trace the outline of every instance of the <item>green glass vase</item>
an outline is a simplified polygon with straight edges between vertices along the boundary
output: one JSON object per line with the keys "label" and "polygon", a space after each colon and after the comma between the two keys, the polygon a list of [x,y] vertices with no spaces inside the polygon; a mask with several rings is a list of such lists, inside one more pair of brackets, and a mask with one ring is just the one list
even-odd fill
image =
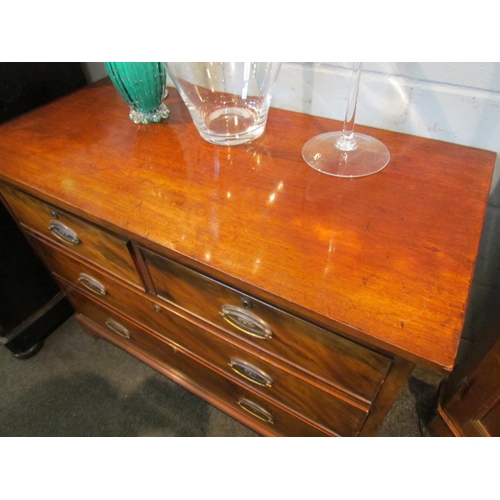
{"label": "green glass vase", "polygon": [[135,123],[147,124],[168,118],[170,112],[163,101],[168,95],[166,87],[166,71],[163,63],[155,62],[105,62],[105,66],[113,84],[130,109],[129,117]]}

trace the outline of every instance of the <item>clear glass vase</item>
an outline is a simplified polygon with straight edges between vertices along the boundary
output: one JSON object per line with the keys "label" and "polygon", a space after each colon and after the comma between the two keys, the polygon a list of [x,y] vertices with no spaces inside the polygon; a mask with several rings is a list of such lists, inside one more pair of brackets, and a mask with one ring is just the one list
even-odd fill
{"label": "clear glass vase", "polygon": [[170,112],[163,101],[169,95],[166,86],[166,72],[164,64],[159,62],[105,62],[106,68],[113,84],[130,109],[129,117],[135,123],[147,124],[160,121],[169,117]]}
{"label": "clear glass vase", "polygon": [[274,86],[282,63],[263,62],[167,62],[167,70],[189,110],[194,123],[202,138],[214,144],[228,146],[242,144],[258,138],[264,131],[266,124]]}

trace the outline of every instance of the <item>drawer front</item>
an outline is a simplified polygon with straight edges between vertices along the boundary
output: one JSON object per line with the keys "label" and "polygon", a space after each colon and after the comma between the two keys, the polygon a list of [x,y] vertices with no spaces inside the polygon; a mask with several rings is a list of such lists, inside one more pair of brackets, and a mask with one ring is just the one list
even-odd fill
{"label": "drawer front", "polygon": [[28,235],[30,240],[35,241],[38,252],[42,259],[53,274],[60,287],[69,295],[75,292],[83,292],[88,294],[105,306],[115,309],[121,314],[128,317],[145,328],[152,330],[168,338],[165,323],[164,316],[169,314],[164,304],[154,302],[144,294],[131,289],[97,269],[60,251],[57,247],[41,241],[32,236]]}
{"label": "drawer front", "polygon": [[290,436],[328,436],[329,434],[307,423],[249,390],[227,379],[206,366],[131,323],[120,315],[110,311],[77,292],[72,292],[69,297],[76,310],[87,319],[84,326],[88,326],[88,321],[97,327],[94,332],[134,355],[139,351],[145,355],[144,360],[163,373],[187,388],[251,427],[264,434]]}
{"label": "drawer front", "polygon": [[56,246],[48,243],[28,234],[28,239],[33,243],[42,259],[58,280],[61,286],[67,291],[75,289],[89,293],[109,306],[123,311],[127,311],[129,315],[133,315],[135,320],[153,329],[159,328],[160,324],[155,319],[154,314],[157,314],[154,308],[155,304],[143,295],[125,286],[100,270],[62,251]]}
{"label": "drawer front", "polygon": [[214,404],[249,426],[264,434],[294,437],[324,437],[330,435],[312,426],[279,407],[251,392],[247,389],[232,382],[203,365],[196,362],[190,358],[179,353],[176,364],[183,374],[196,381],[203,390],[217,397],[223,405]]}
{"label": "drawer front", "polygon": [[23,225],[58,243],[65,249],[104,268],[113,274],[142,289],[143,285],[137,271],[128,247],[127,241],[110,233],[105,230],[69,214],[10,187],[1,185],[1,190],[14,213]]}
{"label": "drawer front", "polygon": [[[60,253],[52,253],[49,245],[42,245],[42,256],[49,264],[59,282],[69,295],[75,290],[89,291],[79,278],[83,274],[98,283],[97,292],[89,292],[108,306],[115,308],[122,314],[129,317],[193,354],[241,383],[270,398],[339,435],[352,436],[358,432],[366,416],[366,410],[360,409],[309,383],[269,361],[242,347],[198,326],[154,303],[144,296],[126,288],[108,277]],[[65,280],[61,280],[59,276],[64,276]],[[99,292],[105,290],[104,294]]]}
{"label": "drawer front", "polygon": [[357,434],[366,418],[367,410],[356,407],[337,397],[313,385],[262,357],[194,324],[189,323],[182,318],[172,313],[166,312],[159,316],[164,325],[162,332],[169,339],[233,379],[265,397],[269,398],[310,420],[328,429],[336,434],[344,436],[353,436]]}
{"label": "drawer front", "polygon": [[256,347],[272,354],[293,365],[331,384],[368,402],[373,400],[391,365],[391,360],[321,328],[315,326],[222,284],[184,266],[144,249],[141,249],[158,296],[237,336]]}

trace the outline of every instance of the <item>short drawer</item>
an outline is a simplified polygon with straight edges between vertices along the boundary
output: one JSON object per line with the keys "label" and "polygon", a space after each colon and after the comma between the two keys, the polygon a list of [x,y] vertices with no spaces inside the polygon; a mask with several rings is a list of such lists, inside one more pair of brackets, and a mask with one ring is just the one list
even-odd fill
{"label": "short drawer", "polygon": [[43,261],[52,272],[54,277],[63,290],[70,295],[74,292],[84,292],[100,302],[106,307],[116,309],[118,313],[127,317],[147,329],[152,330],[166,337],[164,314],[169,314],[160,300],[156,303],[143,293],[128,287],[101,271],[61,251],[53,245],[39,241],[32,236],[31,240],[36,240],[37,250]]}
{"label": "short drawer", "polygon": [[280,358],[284,361],[368,402],[373,401],[391,365],[391,360],[383,356],[324,329],[318,327],[203,275],[189,268],[148,250],[141,249],[158,296],[221,328],[258,348]]}
{"label": "short drawer", "polygon": [[41,240],[28,233],[27,237],[32,242],[41,258],[56,278],[64,278],[63,283],[59,280],[62,287],[68,291],[75,289],[87,292],[111,307],[131,313],[132,310],[137,321],[141,319],[150,327],[154,326],[150,322],[150,313],[154,311],[154,304],[141,293],[125,286],[98,268],[94,267],[70,254],[64,252],[57,246]]}
{"label": "short drawer", "polygon": [[65,249],[105,269],[109,272],[142,289],[143,286],[130,253],[127,240],[120,237],[57,208],[10,187],[1,185],[1,190],[11,208],[20,222],[26,227],[59,244]]}
{"label": "short drawer", "polygon": [[78,317],[85,327],[91,326],[94,332],[141,359],[182,385],[261,433],[269,435],[296,436],[326,436],[330,434],[315,427],[249,390],[231,381],[194,359],[131,323],[120,315],[110,311],[77,292],[72,292],[69,298],[79,313]]}

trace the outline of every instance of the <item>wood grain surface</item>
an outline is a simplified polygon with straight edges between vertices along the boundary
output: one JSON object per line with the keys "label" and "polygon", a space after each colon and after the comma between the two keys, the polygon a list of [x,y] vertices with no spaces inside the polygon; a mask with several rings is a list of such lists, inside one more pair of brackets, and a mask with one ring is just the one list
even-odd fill
{"label": "wood grain surface", "polygon": [[256,292],[265,300],[349,337],[438,370],[450,370],[454,364],[476,259],[495,158],[494,153],[387,131],[357,127],[358,131],[370,134],[385,143],[391,152],[391,163],[380,173],[360,179],[341,179],[324,175],[307,166],[300,155],[303,144],[317,134],[342,128],[340,122],[271,108],[265,135],[251,143],[235,147],[217,147],[200,139],[186,108],[173,89],[166,101],[172,116],[160,124],[136,125],[128,119],[128,109],[110,82],[103,81],[0,127],[0,179],[154,249],[249,292]]}

